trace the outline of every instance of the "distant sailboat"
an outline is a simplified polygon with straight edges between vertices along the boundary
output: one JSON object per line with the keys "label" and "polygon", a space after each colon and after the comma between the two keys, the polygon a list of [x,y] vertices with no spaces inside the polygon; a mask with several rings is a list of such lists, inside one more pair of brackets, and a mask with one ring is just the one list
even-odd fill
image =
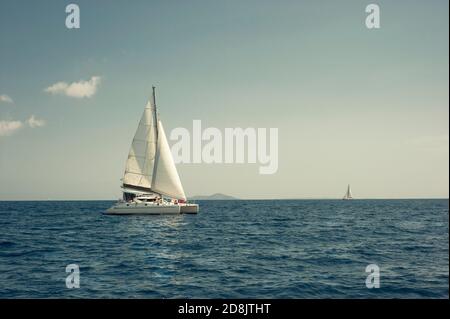
{"label": "distant sailboat", "polygon": [[353,199],[351,191],[350,185],[349,183],[347,190],[347,191],[344,197],[343,196],[343,200],[349,200]]}
{"label": "distant sailboat", "polygon": [[197,204],[187,203],[186,198],[163,127],[156,110],[155,87],[153,87],[153,99],[147,103],[133,140],[126,164],[125,172],[122,181],[123,199],[105,212],[108,214],[164,214],[197,213],[199,208]]}

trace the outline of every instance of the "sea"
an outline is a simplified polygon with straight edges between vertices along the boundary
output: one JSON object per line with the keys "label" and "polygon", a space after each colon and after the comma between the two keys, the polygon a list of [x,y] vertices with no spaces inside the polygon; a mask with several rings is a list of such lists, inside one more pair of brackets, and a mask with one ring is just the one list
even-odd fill
{"label": "sea", "polygon": [[318,298],[449,298],[449,220],[448,199],[418,199],[414,200],[251,200],[198,201],[201,211],[196,215],[156,216],[111,216],[102,214],[114,201],[0,201],[0,298]]}

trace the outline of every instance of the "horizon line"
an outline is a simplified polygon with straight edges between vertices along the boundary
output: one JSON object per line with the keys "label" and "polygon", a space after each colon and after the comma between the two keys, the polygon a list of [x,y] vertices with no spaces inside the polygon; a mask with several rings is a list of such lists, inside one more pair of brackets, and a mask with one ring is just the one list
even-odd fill
{"label": "horizon line", "polygon": [[[274,200],[278,201],[285,200],[343,200],[342,198],[328,197],[324,197],[322,198],[244,198],[222,199],[194,199],[194,201],[246,201],[269,200]],[[22,202],[45,201],[107,201],[117,201],[117,199],[0,199],[0,202]],[[375,197],[373,198],[353,198],[352,200],[408,200],[431,200],[436,199],[445,200],[449,200],[449,197],[409,197],[389,198]]]}

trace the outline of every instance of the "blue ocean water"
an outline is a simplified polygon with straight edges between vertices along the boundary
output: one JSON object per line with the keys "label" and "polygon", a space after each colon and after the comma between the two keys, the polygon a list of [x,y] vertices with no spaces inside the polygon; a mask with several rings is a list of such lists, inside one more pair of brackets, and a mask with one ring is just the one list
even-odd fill
{"label": "blue ocean water", "polygon": [[[263,201],[200,201],[200,213],[196,215],[162,216],[108,216],[101,213],[114,203],[110,201],[74,201],[0,202],[0,298],[70,298],[74,297],[101,298],[181,298],[416,298],[449,298],[449,226],[448,199],[438,200],[315,200]],[[76,263],[80,268],[80,288],[66,289],[66,265]],[[380,288],[368,289],[365,284],[367,274],[364,269],[370,264],[377,264],[380,269]]]}

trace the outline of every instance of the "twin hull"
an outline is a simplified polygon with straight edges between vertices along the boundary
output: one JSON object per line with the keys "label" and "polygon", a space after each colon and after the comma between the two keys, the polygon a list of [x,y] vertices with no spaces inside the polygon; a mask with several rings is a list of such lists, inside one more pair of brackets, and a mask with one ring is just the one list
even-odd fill
{"label": "twin hull", "polygon": [[106,211],[106,214],[115,215],[171,215],[185,213],[190,214],[194,214],[198,213],[198,204],[184,204],[162,205],[143,203],[118,203]]}

